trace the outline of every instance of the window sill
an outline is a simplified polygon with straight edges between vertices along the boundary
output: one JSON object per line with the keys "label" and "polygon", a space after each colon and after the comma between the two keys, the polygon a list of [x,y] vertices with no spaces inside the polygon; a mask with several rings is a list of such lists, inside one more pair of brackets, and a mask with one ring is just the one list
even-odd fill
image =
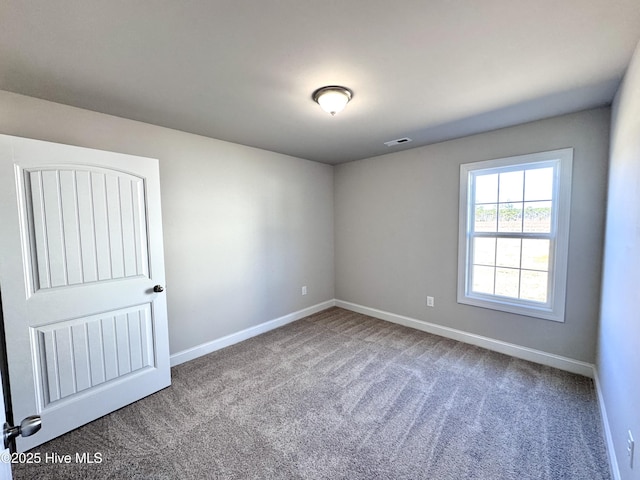
{"label": "window sill", "polygon": [[560,312],[554,311],[548,307],[531,305],[524,305],[512,303],[495,299],[490,300],[485,298],[465,295],[467,296],[458,296],[457,303],[462,304],[520,315],[563,323],[564,321],[564,311]]}

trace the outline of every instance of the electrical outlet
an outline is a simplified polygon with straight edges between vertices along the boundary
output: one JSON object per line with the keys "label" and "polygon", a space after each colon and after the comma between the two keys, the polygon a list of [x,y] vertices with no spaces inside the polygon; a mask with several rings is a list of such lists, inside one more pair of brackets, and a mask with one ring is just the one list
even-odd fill
{"label": "electrical outlet", "polygon": [[427,296],[427,306],[430,307],[434,307],[434,297],[430,296]]}
{"label": "electrical outlet", "polygon": [[301,290],[301,294],[303,295],[307,295],[307,286],[302,286]]}
{"label": "electrical outlet", "polygon": [[627,447],[627,451],[629,459],[629,464],[631,469],[633,469],[634,451],[634,441],[631,430],[628,430]]}

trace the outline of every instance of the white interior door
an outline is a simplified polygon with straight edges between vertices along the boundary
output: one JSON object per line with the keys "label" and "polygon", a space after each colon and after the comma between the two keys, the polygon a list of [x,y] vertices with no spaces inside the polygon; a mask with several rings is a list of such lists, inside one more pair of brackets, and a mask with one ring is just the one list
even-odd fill
{"label": "white interior door", "polygon": [[170,384],[168,337],[165,294],[153,291],[155,285],[164,285],[164,270],[158,160],[8,136],[0,135],[0,287],[2,293],[13,416],[18,419],[35,414],[42,416],[42,430],[32,437],[16,439],[18,451],[27,450],[165,387]]}

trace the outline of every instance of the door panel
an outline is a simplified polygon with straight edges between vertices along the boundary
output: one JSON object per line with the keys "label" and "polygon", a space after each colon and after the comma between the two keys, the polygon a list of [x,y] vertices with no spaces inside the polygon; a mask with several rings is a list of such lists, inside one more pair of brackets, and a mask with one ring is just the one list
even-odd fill
{"label": "door panel", "polygon": [[77,319],[33,328],[32,336],[34,343],[32,349],[38,353],[38,376],[42,389],[42,397],[39,399],[43,407],[81,393],[90,388],[120,378],[148,367],[155,368],[151,316],[151,305],[147,304]]}
{"label": "door panel", "polygon": [[36,413],[42,416],[42,429],[36,436],[18,439],[17,446],[21,451],[35,446],[169,385],[170,381],[165,293],[155,293],[152,286],[164,283],[164,276],[158,162],[151,159],[0,135],[0,282],[5,293],[4,311],[12,402],[16,419]]}
{"label": "door panel", "polygon": [[26,212],[27,222],[22,236],[30,239],[34,274],[34,292],[40,289],[74,285],[142,275],[147,276],[149,261],[146,250],[146,217],[143,190],[143,179],[122,173],[76,167],[53,166],[46,169],[42,168],[18,171],[18,180],[24,182],[23,190],[25,194],[23,208]]}

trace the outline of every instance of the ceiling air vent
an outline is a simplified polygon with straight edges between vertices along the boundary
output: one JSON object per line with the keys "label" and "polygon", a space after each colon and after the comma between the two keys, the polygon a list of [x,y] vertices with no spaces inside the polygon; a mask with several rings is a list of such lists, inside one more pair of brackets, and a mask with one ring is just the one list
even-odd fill
{"label": "ceiling air vent", "polygon": [[412,141],[413,140],[407,137],[397,139],[393,140],[383,143],[388,147],[392,147],[393,146],[402,144],[407,143]]}

